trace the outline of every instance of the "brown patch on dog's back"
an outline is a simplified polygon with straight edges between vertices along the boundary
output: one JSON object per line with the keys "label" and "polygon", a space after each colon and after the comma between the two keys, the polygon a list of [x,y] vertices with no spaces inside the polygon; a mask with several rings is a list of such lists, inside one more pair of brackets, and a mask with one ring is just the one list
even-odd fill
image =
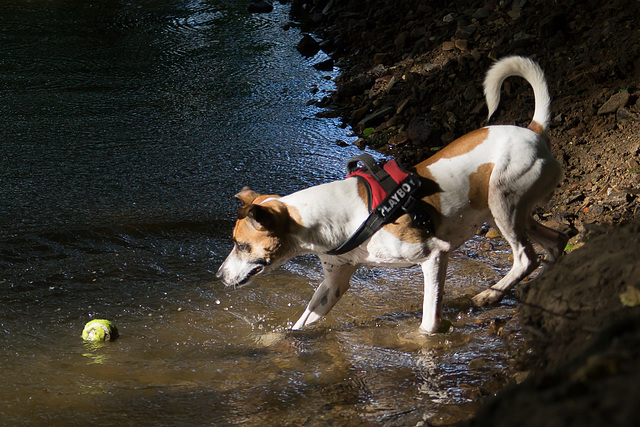
{"label": "brown patch on dog's back", "polygon": [[427,159],[416,166],[416,169],[420,175],[424,176],[421,170],[436,162],[441,159],[456,157],[467,153],[471,151],[487,139],[489,132],[489,128],[481,128],[468,133],[455,140],[432,156]]}
{"label": "brown patch on dog's back", "polygon": [[[471,151],[487,139],[489,132],[489,128],[481,128],[468,133],[457,139],[432,156],[415,166],[415,170],[421,176],[437,184],[428,167],[441,159],[453,158],[467,153]],[[416,227],[412,223],[408,215],[404,215],[392,224],[385,225],[385,229],[401,240],[411,243],[417,243],[423,241],[427,236],[427,231]],[[436,234],[439,226],[442,222],[441,212],[442,206],[439,192],[435,190],[421,199],[426,203]],[[469,196],[474,209],[484,209],[488,204],[487,200],[488,196],[486,188],[482,189],[480,184],[470,186],[470,192]],[[487,164],[487,166],[483,165],[469,178],[477,181],[488,180],[494,164]]]}
{"label": "brown patch on dog's back", "polygon": [[488,208],[488,196],[489,182],[494,165],[493,163],[486,163],[479,166],[477,170],[469,175],[469,191],[468,196],[471,208],[477,210],[483,210]]}

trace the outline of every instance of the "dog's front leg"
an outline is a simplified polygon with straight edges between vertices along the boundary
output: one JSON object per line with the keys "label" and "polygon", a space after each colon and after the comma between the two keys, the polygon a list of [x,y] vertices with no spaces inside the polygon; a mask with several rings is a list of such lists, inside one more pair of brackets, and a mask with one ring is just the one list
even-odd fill
{"label": "dog's front leg", "polygon": [[442,319],[443,297],[443,292],[446,274],[448,259],[448,252],[436,250],[432,250],[428,258],[421,265],[423,271],[424,279],[423,313],[422,322],[420,328],[421,331],[430,334],[436,332]]}
{"label": "dog's front leg", "polygon": [[319,320],[322,316],[326,315],[348,289],[350,280],[357,267],[357,266],[349,264],[345,265],[334,265],[330,261],[322,260],[325,279],[316,290],[305,311],[291,329],[296,330],[313,323]]}

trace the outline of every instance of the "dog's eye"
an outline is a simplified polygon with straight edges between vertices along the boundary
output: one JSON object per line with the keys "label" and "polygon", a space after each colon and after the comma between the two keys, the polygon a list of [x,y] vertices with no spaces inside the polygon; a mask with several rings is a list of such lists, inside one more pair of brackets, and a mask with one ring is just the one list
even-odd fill
{"label": "dog's eye", "polygon": [[241,252],[250,252],[251,250],[251,246],[249,243],[245,243],[237,242],[236,240],[235,245],[237,250]]}

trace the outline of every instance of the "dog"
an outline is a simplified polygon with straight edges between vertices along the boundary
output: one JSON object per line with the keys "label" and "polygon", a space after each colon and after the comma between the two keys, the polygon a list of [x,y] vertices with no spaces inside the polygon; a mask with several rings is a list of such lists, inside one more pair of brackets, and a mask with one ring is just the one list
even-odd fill
{"label": "dog", "polygon": [[542,225],[530,215],[533,207],[550,196],[562,177],[562,167],[552,154],[547,130],[550,114],[550,98],[544,73],[538,64],[529,58],[510,55],[493,64],[484,81],[484,91],[490,118],[499,106],[501,85],[508,76],[523,77],[533,88],[535,103],[533,118],[527,128],[511,125],[494,125],[481,128],[464,135],[412,169],[428,183],[420,196],[421,207],[431,218],[432,228],[418,227],[407,213],[386,224],[363,243],[344,254],[328,254],[352,235],[369,217],[366,190],[362,181],[354,177],[310,187],[283,197],[259,194],[245,186],[236,196],[241,205],[233,232],[234,247],[216,274],[228,286],[244,285],[300,254],[316,254],[321,261],[324,277],[305,310],[292,329],[297,330],[316,322],[328,313],[349,288],[352,275],[362,265],[379,265],[405,267],[420,264],[424,277],[423,311],[420,331],[430,334],[437,331],[442,319],[443,291],[449,253],[470,238],[486,222],[498,229],[513,250],[513,264],[509,272],[495,284],[472,299],[477,306],[485,306],[499,302],[507,291],[535,270],[541,262],[532,245],[537,242],[546,252],[545,263],[551,265],[562,255],[567,239],[564,234]]}

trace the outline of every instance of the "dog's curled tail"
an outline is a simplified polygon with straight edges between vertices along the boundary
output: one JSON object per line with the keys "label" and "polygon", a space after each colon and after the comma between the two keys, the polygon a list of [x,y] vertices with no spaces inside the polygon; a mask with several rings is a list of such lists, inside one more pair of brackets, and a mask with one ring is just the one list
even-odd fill
{"label": "dog's curled tail", "polygon": [[484,81],[484,92],[489,112],[488,117],[489,119],[497,109],[500,99],[500,89],[505,79],[511,76],[518,76],[524,78],[532,86],[535,100],[535,108],[533,118],[528,128],[539,134],[543,133],[546,129],[548,125],[550,116],[550,97],[544,73],[538,64],[531,59],[519,56],[511,56],[500,59],[488,71]]}

